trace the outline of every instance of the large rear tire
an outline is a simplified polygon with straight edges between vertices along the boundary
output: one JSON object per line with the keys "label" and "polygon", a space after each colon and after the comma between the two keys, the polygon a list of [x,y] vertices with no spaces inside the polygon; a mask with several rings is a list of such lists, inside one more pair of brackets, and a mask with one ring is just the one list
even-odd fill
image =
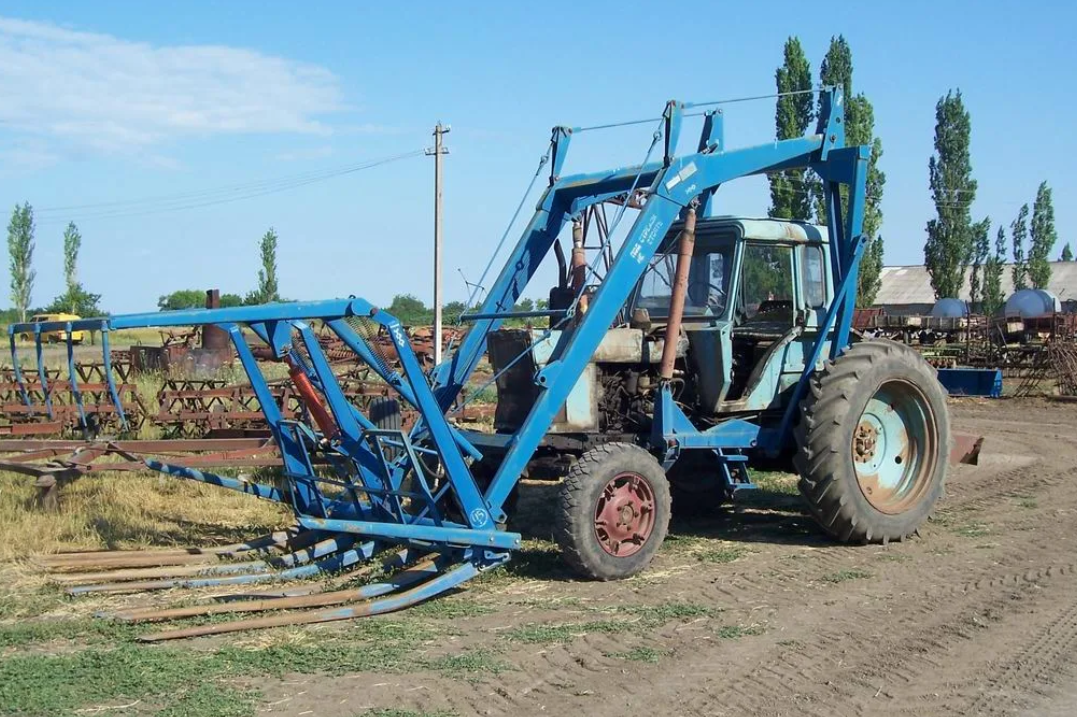
{"label": "large rear tire", "polygon": [[[402,429],[403,424],[399,401],[393,398],[382,396],[372,398],[368,406],[368,413],[369,419],[377,429],[398,431]],[[402,449],[391,447],[384,447],[384,456],[391,461],[403,453]]]}
{"label": "large rear tire", "polygon": [[570,470],[560,488],[558,508],[555,515],[555,535],[565,561],[576,572],[591,579],[610,580],[626,578],[645,570],[667,535],[671,506],[669,486],[663,468],[652,455],[638,446],[624,443],[607,443],[584,453]]}
{"label": "large rear tire", "polygon": [[930,515],[944,490],[950,434],[946,395],[933,370],[914,349],[885,339],[859,342],[812,377],[809,395],[802,401],[800,422],[797,428],[799,487],[816,519],[829,534],[844,542],[885,542],[904,539],[914,533]]}

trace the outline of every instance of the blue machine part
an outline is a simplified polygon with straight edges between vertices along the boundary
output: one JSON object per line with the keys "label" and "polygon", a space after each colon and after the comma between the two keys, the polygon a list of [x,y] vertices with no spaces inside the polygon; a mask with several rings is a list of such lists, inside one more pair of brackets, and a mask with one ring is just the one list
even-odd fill
{"label": "blue machine part", "polygon": [[938,380],[951,396],[972,396],[996,398],[1002,396],[1003,380],[1002,371],[998,369],[964,368],[942,368],[937,371]]}
{"label": "blue machine part", "polygon": [[1061,311],[1061,305],[1058,298],[1049,291],[1041,289],[1022,289],[1011,295],[1006,301],[1003,312],[1006,317],[1034,318],[1053,314]]}
{"label": "blue machine part", "polygon": [[944,298],[938,300],[932,308],[931,313],[931,317],[944,318],[965,318],[968,314],[968,307],[966,303],[960,299],[950,298]]}
{"label": "blue machine part", "polygon": [[[291,544],[277,577],[301,577],[358,565],[386,550],[402,548],[436,562],[435,569],[419,571],[418,584],[398,594],[317,613],[310,621],[333,620],[397,609],[432,596],[507,560],[521,536],[504,530],[504,504],[549,429],[586,372],[586,367],[671,227],[691,207],[708,207],[718,186],[738,178],[806,166],[822,179],[827,213],[833,297],[825,312],[811,318],[812,339],[794,346],[804,368],[798,377],[780,377],[790,397],[780,421],[764,426],[754,420],[734,419],[701,428],[694,425],[663,387],[656,409],[651,449],[668,460],[682,450],[709,450],[734,462],[750,447],[777,453],[790,444],[792,420],[814,369],[847,348],[856,294],[858,261],[865,244],[862,227],[869,147],[844,147],[843,96],[838,88],[822,90],[818,125],[811,135],[740,149],[726,148],[721,112],[706,110],[697,151],[675,155],[685,112],[718,103],[668,103],[642,164],[561,177],[570,141],[590,128],[555,128],[540,170],[549,163],[549,183],[525,229],[490,288],[463,343],[428,374],[421,369],[399,320],[360,298],[220,309],[124,315],[68,322],[17,324],[8,327],[13,364],[19,366],[16,336],[25,331],[34,334],[36,365],[44,383],[42,332],[100,330],[108,361],[108,332],[130,328],[217,325],[228,332],[282,456],[283,485],[280,489],[157,462],[147,464],[156,471],[241,491],[290,505],[303,532],[338,541],[330,553],[311,561],[301,560]],[[589,266],[589,281],[565,312],[553,316],[541,367],[536,374],[537,397],[491,481],[478,484],[469,467],[482,454],[446,417],[486,351],[488,336],[506,319],[566,224],[590,206],[613,200],[620,205],[610,235],[631,204],[639,213],[601,279]],[[409,432],[379,429],[346,398],[310,325],[319,321],[348,345],[420,418]],[[257,337],[287,366],[308,411],[301,421],[284,420],[249,346],[247,337]],[[241,574],[198,576],[183,584],[228,584],[265,581],[264,564]],[[371,342],[372,332],[389,336],[402,370],[390,371]],[[15,373],[27,405],[34,406],[19,373]],[[52,413],[47,389],[41,411]],[[77,384],[72,376],[72,391],[78,402]],[[650,159],[659,146],[663,157]]]}

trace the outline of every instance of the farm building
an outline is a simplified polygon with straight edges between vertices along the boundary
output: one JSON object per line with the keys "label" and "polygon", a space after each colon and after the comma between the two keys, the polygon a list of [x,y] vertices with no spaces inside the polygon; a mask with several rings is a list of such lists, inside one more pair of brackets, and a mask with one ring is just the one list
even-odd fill
{"label": "farm building", "polygon": [[[922,315],[929,314],[936,300],[926,267],[920,266],[890,266],[882,268],[880,288],[874,306],[884,307],[890,315]],[[1051,279],[1047,289],[1060,299],[1063,311],[1072,312],[1077,311],[1077,262],[1059,262],[1051,262]],[[1012,264],[1005,264],[1002,277],[1002,290],[1004,298],[1013,294]],[[966,301],[970,299],[970,271],[966,275],[964,284],[959,298]]]}

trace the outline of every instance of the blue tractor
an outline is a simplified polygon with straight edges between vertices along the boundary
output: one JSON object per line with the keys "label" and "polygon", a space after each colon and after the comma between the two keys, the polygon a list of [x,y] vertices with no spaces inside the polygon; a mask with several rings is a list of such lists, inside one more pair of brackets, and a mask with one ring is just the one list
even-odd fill
{"label": "blue tractor", "polygon": [[[950,436],[945,394],[930,367],[914,352],[890,341],[857,340],[851,331],[860,260],[867,240],[862,231],[869,147],[845,147],[841,90],[824,89],[817,128],[807,136],[744,148],[726,147],[722,103],[667,102],[641,164],[581,174],[563,174],[570,143],[595,127],[556,127],[532,183],[545,176],[549,182],[518,241],[510,247],[479,308],[462,317],[471,327],[442,363],[428,370],[418,363],[400,321],[361,298],[212,310],[157,313],[9,327],[15,369],[16,336],[27,330],[36,338],[37,375],[45,382],[41,336],[48,331],[100,330],[107,364],[109,331],[131,327],[217,325],[229,333],[281,453],[283,480],[277,485],[213,474],[163,458],[146,458],[149,469],[286,503],[295,513],[296,527],[282,539],[272,536],[212,552],[231,561],[148,581],[135,569],[112,583],[80,585],[77,593],[242,584],[324,574],[379,560],[387,576],[364,587],[301,597],[287,591],[222,606],[181,608],[184,615],[316,607],[310,612],[212,624],[148,636],[160,639],[289,623],[337,620],[395,610],[432,597],[510,559],[522,540],[505,523],[513,492],[523,475],[563,475],[555,531],[568,563],[587,578],[618,579],[643,571],[665,538],[672,508],[705,508],[750,485],[749,465],[795,464],[804,498],[823,529],[840,540],[866,542],[902,540],[918,529],[943,492]],[[807,167],[818,177],[827,226],[714,216],[715,192],[732,179]],[[336,336],[419,416],[405,431],[382,403],[375,421],[348,400],[319,342],[316,325]],[[494,434],[463,431],[451,418],[488,355],[498,392]],[[253,337],[286,365],[307,410],[297,418],[282,417],[248,342]],[[512,310],[545,261],[557,279],[547,307],[526,313]],[[700,118],[701,132],[692,150],[677,154],[682,128],[688,117]],[[31,409],[51,415],[48,388],[22,394]],[[507,319],[527,320],[533,328],[506,328]],[[395,357],[385,356],[376,334],[388,339]],[[606,224],[600,207],[612,207],[616,218]],[[597,239],[588,239],[585,225],[601,226]],[[163,619],[151,610],[126,619]],[[72,367],[71,391],[78,402],[79,390]]]}
{"label": "blue tractor", "polygon": [[[688,221],[676,222],[667,232],[548,429],[526,470],[531,477],[568,477],[561,483],[555,533],[568,562],[584,576],[608,580],[632,575],[646,566],[664,538],[672,511],[703,515],[752,485],[748,465],[799,472],[801,491],[824,530],[842,541],[900,541],[918,529],[941,493],[946,467],[948,432],[946,397],[931,368],[916,351],[889,341],[856,341],[835,360],[813,355],[839,283],[834,281],[832,247],[827,228],[783,220],[718,217],[695,220],[690,207]],[[541,394],[534,377],[547,368],[565,329],[507,328],[489,334],[489,355],[498,384],[494,434],[469,435],[486,456],[472,471],[492,475]],[[576,295],[569,266],[551,293],[550,305]],[[579,221],[574,226],[575,257],[586,241]]]}

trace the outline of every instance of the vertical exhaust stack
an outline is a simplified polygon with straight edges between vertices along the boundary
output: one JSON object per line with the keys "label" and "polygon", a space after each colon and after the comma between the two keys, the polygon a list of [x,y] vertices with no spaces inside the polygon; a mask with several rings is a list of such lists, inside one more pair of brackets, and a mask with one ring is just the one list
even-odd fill
{"label": "vertical exhaust stack", "polygon": [[[228,332],[218,326],[207,324],[202,327],[202,349],[225,350],[230,347],[230,340]],[[211,289],[206,291],[205,309],[216,309],[220,308],[220,291],[217,289]]]}
{"label": "vertical exhaust stack", "polygon": [[586,313],[588,306],[588,298],[581,295],[585,287],[587,278],[587,264],[584,243],[584,237],[582,221],[574,218],[572,230],[571,275],[571,283],[574,296],[579,296],[577,317],[581,317]]}
{"label": "vertical exhaust stack", "polygon": [[678,254],[673,288],[660,367],[660,375],[663,381],[672,380],[678,340],[680,333],[692,258],[694,250],[696,225],[696,211],[694,207],[689,207],[685,219],[685,224],[678,238]]}

